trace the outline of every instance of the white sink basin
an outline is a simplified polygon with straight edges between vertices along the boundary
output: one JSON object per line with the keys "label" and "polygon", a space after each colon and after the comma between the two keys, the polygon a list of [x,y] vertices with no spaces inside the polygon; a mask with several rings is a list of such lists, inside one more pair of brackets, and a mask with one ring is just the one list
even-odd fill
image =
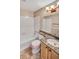
{"label": "white sink basin", "polygon": [[47,43],[55,47],[59,47],[59,42],[54,39],[47,39]]}

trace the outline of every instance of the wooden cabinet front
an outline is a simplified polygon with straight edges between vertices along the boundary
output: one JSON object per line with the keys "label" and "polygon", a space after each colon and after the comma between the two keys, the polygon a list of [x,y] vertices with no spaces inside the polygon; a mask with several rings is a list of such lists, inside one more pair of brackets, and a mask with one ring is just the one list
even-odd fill
{"label": "wooden cabinet front", "polygon": [[51,51],[51,59],[59,59],[59,55],[57,55],[52,49]]}
{"label": "wooden cabinet front", "polygon": [[54,52],[53,50],[43,43],[41,43],[41,59],[59,59],[59,55]]}
{"label": "wooden cabinet front", "polygon": [[47,46],[45,44],[41,43],[41,59],[47,59]]}
{"label": "wooden cabinet front", "polygon": [[51,50],[52,49],[48,48],[48,54],[47,59],[52,59],[52,55]]}

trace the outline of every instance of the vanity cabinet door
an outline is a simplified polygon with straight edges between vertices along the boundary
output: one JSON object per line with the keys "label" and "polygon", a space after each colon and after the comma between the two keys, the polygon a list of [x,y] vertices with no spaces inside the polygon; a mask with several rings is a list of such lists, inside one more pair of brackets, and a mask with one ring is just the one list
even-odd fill
{"label": "vanity cabinet door", "polygon": [[51,51],[51,59],[59,59],[59,55],[57,55],[52,49]]}
{"label": "vanity cabinet door", "polygon": [[41,43],[41,59],[47,59],[47,46],[43,43]]}
{"label": "vanity cabinet door", "polygon": [[52,59],[52,54],[50,49],[48,47],[48,52],[47,59]]}

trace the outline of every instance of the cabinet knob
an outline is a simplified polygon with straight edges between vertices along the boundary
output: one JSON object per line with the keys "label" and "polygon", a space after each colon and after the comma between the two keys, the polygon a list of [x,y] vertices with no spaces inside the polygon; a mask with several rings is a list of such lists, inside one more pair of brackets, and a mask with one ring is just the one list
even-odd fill
{"label": "cabinet knob", "polygon": [[52,51],[50,50],[49,50],[50,52]]}
{"label": "cabinet knob", "polygon": [[46,46],[46,48],[47,48],[47,47]]}

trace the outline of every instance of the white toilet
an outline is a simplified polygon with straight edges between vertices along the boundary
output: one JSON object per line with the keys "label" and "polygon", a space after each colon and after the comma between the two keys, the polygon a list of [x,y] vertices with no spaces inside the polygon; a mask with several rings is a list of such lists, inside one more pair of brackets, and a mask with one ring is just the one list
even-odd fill
{"label": "white toilet", "polygon": [[37,54],[40,50],[40,40],[34,40],[31,45],[32,45],[32,52],[33,54]]}

